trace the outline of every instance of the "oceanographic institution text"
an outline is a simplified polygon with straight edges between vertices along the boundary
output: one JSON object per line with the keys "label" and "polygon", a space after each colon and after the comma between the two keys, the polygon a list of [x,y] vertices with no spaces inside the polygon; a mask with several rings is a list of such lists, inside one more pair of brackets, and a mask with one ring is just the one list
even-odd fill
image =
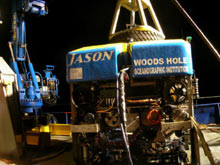
{"label": "oceanographic institution text", "polygon": [[133,61],[134,67],[133,74],[136,75],[142,75],[161,74],[180,73],[188,73],[189,71],[188,62],[189,64],[189,59],[186,57],[168,57],[166,58],[158,58],[140,59],[134,59]]}

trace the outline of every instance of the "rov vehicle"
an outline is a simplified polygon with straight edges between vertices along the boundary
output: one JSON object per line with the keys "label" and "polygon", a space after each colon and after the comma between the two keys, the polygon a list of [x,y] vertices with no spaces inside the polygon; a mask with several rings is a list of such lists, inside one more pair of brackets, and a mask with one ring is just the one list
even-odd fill
{"label": "rov vehicle", "polygon": [[[192,126],[189,116],[193,115],[193,98],[198,93],[197,82],[194,75],[190,42],[189,36],[186,40],[179,39],[175,40],[166,40],[156,16],[149,0],[118,0],[112,25],[110,32],[110,44],[85,47],[72,51],[67,54],[67,81],[70,85],[71,93],[72,122],[71,129],[73,137],[73,156],[75,161],[79,164],[106,164],[110,163],[129,164],[174,164],[189,163],[190,161],[187,156],[188,142],[187,138],[190,133]],[[117,24],[121,6],[130,11],[131,15],[131,23],[126,30],[116,32]],[[154,27],[147,24],[144,9],[147,9],[153,20]],[[135,25],[135,12],[139,13],[141,25]]]}

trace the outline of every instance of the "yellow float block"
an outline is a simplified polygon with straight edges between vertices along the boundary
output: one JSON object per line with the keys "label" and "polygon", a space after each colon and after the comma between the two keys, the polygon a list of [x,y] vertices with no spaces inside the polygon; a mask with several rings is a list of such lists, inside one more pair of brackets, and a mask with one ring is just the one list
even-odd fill
{"label": "yellow float block", "polygon": [[71,135],[70,128],[70,124],[49,124],[49,125],[37,127],[33,128],[32,131],[37,132],[47,132],[51,134],[52,135],[64,135],[69,136]]}

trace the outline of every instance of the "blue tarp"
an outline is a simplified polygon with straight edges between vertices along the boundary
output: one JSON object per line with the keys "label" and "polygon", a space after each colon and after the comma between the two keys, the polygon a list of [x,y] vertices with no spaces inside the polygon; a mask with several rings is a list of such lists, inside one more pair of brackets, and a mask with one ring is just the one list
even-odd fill
{"label": "blue tarp", "polygon": [[108,45],[103,45],[87,47],[70,52],[67,55],[67,82],[84,81],[105,80],[113,80],[117,78],[118,72],[118,64],[117,59],[118,55],[122,53],[124,44],[106,44]]}
{"label": "blue tarp", "polygon": [[220,104],[220,103],[212,103],[210,104],[199,104],[194,106],[194,115],[196,119],[197,122],[203,124],[219,123],[220,113],[220,108],[219,110]]}
{"label": "blue tarp", "polygon": [[[122,43],[110,44],[94,46],[86,47],[76,50],[72,51],[67,54],[66,62],[67,68],[67,82],[80,82],[84,81],[107,80],[116,80],[118,73],[118,67],[121,67],[122,65],[131,66],[132,76],[135,78],[149,77],[162,76],[172,76],[193,74],[192,58],[191,53],[191,47],[189,43],[183,40],[162,40],[160,41],[137,42],[129,43]],[[127,55],[122,56],[118,56],[124,53]],[[129,61],[131,56],[131,62]]]}
{"label": "blue tarp", "polygon": [[143,77],[168,76],[193,74],[192,58],[191,53],[191,47],[189,43],[183,40],[161,40],[163,41],[141,42],[132,44],[132,74],[134,78]]}

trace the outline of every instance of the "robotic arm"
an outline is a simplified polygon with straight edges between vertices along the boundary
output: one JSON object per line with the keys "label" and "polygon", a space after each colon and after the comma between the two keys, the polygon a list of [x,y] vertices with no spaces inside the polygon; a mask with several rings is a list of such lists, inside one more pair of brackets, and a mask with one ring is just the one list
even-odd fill
{"label": "robotic arm", "polygon": [[[43,99],[47,105],[48,99],[47,95],[51,95],[51,92],[54,93],[54,91],[49,90],[49,92],[45,93],[43,85],[38,86],[38,81],[36,75],[40,74],[34,70],[34,66],[31,62],[30,57],[28,53],[26,39],[26,25],[25,18],[26,14],[32,14],[36,15],[41,16],[48,14],[47,8],[44,0],[13,0],[12,13],[12,40],[9,44],[9,46],[12,58],[12,67],[17,75],[17,79],[19,92],[19,96],[21,108],[23,113],[33,113],[34,111],[37,117],[38,111],[43,105]],[[56,94],[57,97],[57,88],[54,88]],[[42,85],[43,80],[41,78],[41,83]],[[53,82],[59,82],[57,80]],[[47,98],[46,102],[44,98]]]}

